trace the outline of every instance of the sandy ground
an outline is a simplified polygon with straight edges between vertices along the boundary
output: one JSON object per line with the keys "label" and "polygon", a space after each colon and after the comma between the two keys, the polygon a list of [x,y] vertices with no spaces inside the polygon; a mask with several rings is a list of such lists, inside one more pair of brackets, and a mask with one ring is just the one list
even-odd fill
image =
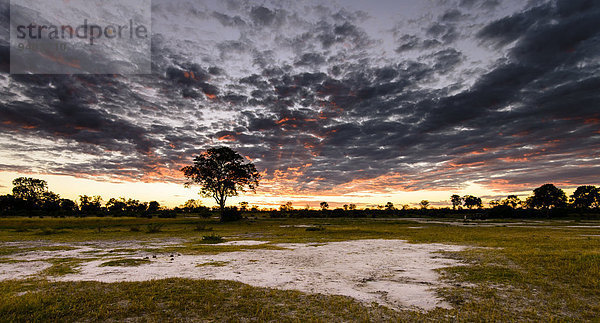
{"label": "sandy ground", "polygon": [[[78,269],[78,273],[48,278],[63,281],[100,281],[104,282],[141,281],[174,277],[201,279],[233,280],[256,286],[298,290],[311,293],[333,294],[349,296],[366,303],[374,302],[394,308],[414,308],[427,310],[437,307],[450,307],[437,296],[434,289],[443,286],[435,269],[459,265],[457,261],[442,257],[441,251],[462,251],[466,247],[438,244],[410,244],[402,240],[384,240],[376,239],[324,243],[292,244],[276,244],[285,250],[258,249],[207,255],[156,254],[146,251],[130,252],[109,249],[117,247],[127,249],[152,246],[154,243],[119,242],[102,245],[89,245],[70,246],[78,249],[59,251],[34,251],[12,255],[10,259],[28,261],[16,263],[0,263],[0,280],[25,278],[38,273],[50,265],[44,259],[55,258],[89,258]],[[149,259],[150,263],[134,267],[99,267],[105,261],[124,258],[137,259]],[[251,245],[265,242],[247,240],[227,243],[237,245]],[[100,255],[101,259],[91,260]]]}

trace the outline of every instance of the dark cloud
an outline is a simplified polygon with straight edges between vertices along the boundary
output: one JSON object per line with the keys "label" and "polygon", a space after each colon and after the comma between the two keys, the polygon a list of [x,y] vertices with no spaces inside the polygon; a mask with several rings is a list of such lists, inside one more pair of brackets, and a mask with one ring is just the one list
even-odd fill
{"label": "dark cloud", "polygon": [[231,27],[235,26],[236,27],[244,27],[247,25],[245,21],[240,17],[238,16],[232,17],[228,15],[221,13],[217,12],[213,12],[212,16],[216,19],[224,26]]}
{"label": "dark cloud", "polygon": [[[204,18],[229,28],[234,37],[193,45],[172,42],[167,36],[153,35],[153,76],[8,76],[5,62],[9,59],[5,43],[0,43],[1,76],[11,81],[11,88],[2,91],[0,128],[12,140],[2,148],[18,154],[19,149],[34,149],[18,141],[24,136],[61,139],[74,147],[49,149],[49,153],[61,154],[65,150],[95,156],[97,162],[47,163],[46,170],[54,173],[105,174],[140,179],[146,174],[171,179],[163,170],[176,169],[205,147],[224,143],[253,158],[267,180],[278,179],[296,192],[334,189],[343,193],[349,183],[378,191],[457,188],[473,181],[493,187],[525,188],[549,181],[560,183],[589,183],[598,173],[600,112],[598,65],[600,7],[596,1],[556,1],[528,5],[526,9],[481,25],[476,21],[499,4],[495,1],[461,0],[459,9],[442,9],[415,30],[395,30],[396,54],[384,56],[377,39],[363,28],[370,17],[360,12],[312,8],[310,20],[289,8],[257,6],[252,3],[229,1],[224,9]],[[474,61],[468,46],[486,45],[498,59],[485,64]],[[197,53],[191,49],[205,46],[211,50]]]}

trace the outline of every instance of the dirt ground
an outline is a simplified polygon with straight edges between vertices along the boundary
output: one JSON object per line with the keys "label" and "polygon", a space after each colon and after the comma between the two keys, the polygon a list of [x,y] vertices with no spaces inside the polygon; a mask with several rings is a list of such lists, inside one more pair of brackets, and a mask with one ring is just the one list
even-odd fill
{"label": "dirt ground", "polygon": [[[61,258],[86,260],[76,267],[76,273],[51,277],[47,279],[66,281],[99,281],[103,282],[140,281],[176,277],[199,279],[233,280],[256,286],[283,289],[299,290],[304,292],[342,295],[349,296],[366,303],[373,302],[394,308],[408,308],[428,310],[437,307],[450,307],[435,294],[435,288],[443,286],[435,269],[460,265],[457,261],[443,257],[441,252],[465,250],[463,246],[436,244],[410,244],[402,240],[389,240],[373,239],[323,243],[312,243],[276,244],[283,250],[257,249],[222,253],[214,255],[197,255],[167,254],[150,251],[166,244],[176,246],[183,241],[158,241],[154,242],[122,241],[69,245],[70,250],[42,251],[31,251],[0,258],[0,280],[21,279],[37,275],[51,265],[47,260]],[[104,263],[116,259],[146,259],[150,262],[135,266],[99,266]],[[266,243],[262,241],[239,240],[224,243],[230,245],[252,245]],[[26,241],[22,246],[17,243],[12,246],[30,247]]]}

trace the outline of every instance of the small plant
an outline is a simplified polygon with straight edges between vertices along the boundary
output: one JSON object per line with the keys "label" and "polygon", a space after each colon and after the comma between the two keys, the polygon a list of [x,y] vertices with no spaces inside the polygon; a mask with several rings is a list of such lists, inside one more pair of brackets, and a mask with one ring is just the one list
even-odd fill
{"label": "small plant", "polygon": [[151,223],[147,225],[146,229],[146,233],[157,233],[161,232],[162,227],[163,229],[164,224],[158,223]]}
{"label": "small plant", "polygon": [[210,244],[215,244],[220,243],[225,241],[222,237],[214,234],[210,234],[212,235],[203,236],[201,243]]}
{"label": "small plant", "polygon": [[207,266],[216,267],[221,267],[225,266],[230,262],[228,261],[213,261],[205,263],[197,264],[196,267],[203,267]]}
{"label": "small plant", "polygon": [[235,207],[227,207],[229,208],[224,208],[221,215],[221,222],[230,222],[237,221],[242,219],[242,215],[240,211]]}
{"label": "small plant", "polygon": [[325,229],[326,228],[321,225],[315,227],[314,226],[310,227],[308,227],[307,226],[306,231],[324,231]]}
{"label": "small plant", "polygon": [[132,267],[139,266],[145,264],[150,263],[150,260],[144,259],[117,259],[119,260],[114,260],[102,263],[100,266],[103,267],[109,266],[110,267],[118,266],[123,267]]}

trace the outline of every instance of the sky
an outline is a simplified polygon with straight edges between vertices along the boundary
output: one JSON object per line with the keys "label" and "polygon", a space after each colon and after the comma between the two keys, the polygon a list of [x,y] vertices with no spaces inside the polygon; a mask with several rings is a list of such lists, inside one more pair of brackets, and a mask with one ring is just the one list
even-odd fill
{"label": "sky", "polygon": [[530,1],[473,0],[377,1],[216,1],[152,0],[151,74],[125,75],[10,75],[8,1],[2,0],[0,35],[0,194],[10,193],[12,178],[28,176],[46,179],[52,191],[74,200],[79,194],[102,195],[104,199],[123,196],[175,206],[197,196],[198,188],[184,188],[181,167],[191,164],[193,157],[209,147],[229,146],[254,163],[263,177],[256,194],[247,193],[229,203],[243,201],[271,207],[290,201],[298,208],[327,201],[333,206],[350,203],[366,206],[392,202],[397,205],[416,203],[426,198],[434,205],[447,205],[451,194],[473,194],[490,201],[514,193],[525,196],[541,184],[552,183],[568,191],[579,185],[600,185],[600,2],[592,0]]}

